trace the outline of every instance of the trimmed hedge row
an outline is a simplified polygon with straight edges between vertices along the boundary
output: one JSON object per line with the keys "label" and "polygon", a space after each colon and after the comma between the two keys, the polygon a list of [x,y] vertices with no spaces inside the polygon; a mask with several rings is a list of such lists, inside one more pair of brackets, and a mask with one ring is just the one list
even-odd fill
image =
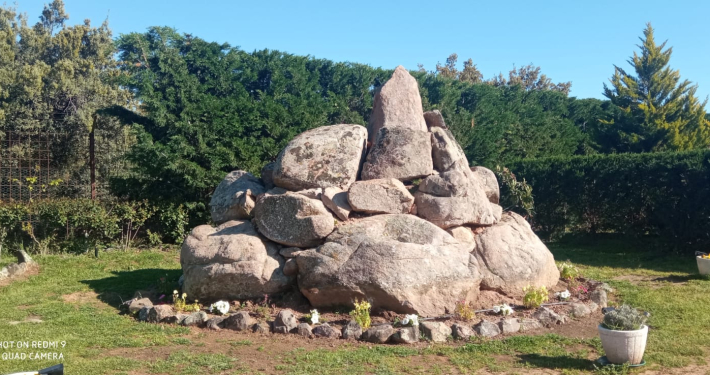
{"label": "trimmed hedge row", "polygon": [[523,178],[532,186],[535,205],[533,225],[544,236],[553,236],[565,233],[588,233],[611,232],[639,235],[656,235],[677,243],[690,244],[710,244],[710,151],[705,151],[580,156],[521,160],[509,166],[519,179]]}

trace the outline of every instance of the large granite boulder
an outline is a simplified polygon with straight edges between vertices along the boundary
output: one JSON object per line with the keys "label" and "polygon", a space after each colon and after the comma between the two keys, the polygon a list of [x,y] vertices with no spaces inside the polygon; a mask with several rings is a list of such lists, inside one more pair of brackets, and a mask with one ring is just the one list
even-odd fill
{"label": "large granite boulder", "polygon": [[207,225],[199,226],[193,229],[182,245],[180,260],[184,275],[183,289],[191,299],[198,299],[206,301],[222,299],[230,300],[263,297],[264,294],[270,294],[288,290],[294,279],[285,276],[282,271],[284,260],[279,254],[279,247],[274,243],[264,238],[257,233],[250,221],[229,221],[215,228]]}
{"label": "large granite boulder", "polygon": [[421,98],[417,81],[409,73],[403,66],[398,66],[395,70],[392,76],[375,94],[372,113],[368,127],[369,137],[369,142],[374,142],[378,132],[382,128],[387,127],[391,128],[398,127],[416,131],[427,132],[427,126],[424,119]]}
{"label": "large granite boulder", "polygon": [[512,296],[522,294],[522,289],[528,285],[552,287],[557,284],[560,275],[552,254],[537,236],[533,232],[530,226],[525,219],[516,213],[505,212],[499,223],[485,229],[475,236],[476,249],[474,253],[478,264],[485,267],[480,268],[483,278],[481,288],[495,291]]}
{"label": "large granite boulder", "polygon": [[253,211],[255,223],[260,233],[273,241],[287,246],[304,247],[314,247],[321,243],[322,239],[329,235],[333,230],[335,220],[331,213],[326,209],[321,200],[313,199],[298,193],[288,192],[278,189],[274,189],[260,197],[257,201]]}
{"label": "large granite boulder", "polygon": [[474,179],[477,179],[481,184],[483,188],[486,195],[491,203],[498,204],[500,196],[499,185],[495,173],[489,169],[481,166],[476,166],[470,168]]}
{"label": "large granite boulder", "polygon": [[312,129],[300,134],[290,141],[284,150],[280,153],[274,166],[273,179],[275,185],[291,190],[298,190],[316,188],[336,187],[346,190],[356,179],[366,151],[367,131],[365,127],[359,125],[341,124],[340,125],[324,126]]}
{"label": "large granite boulder", "polygon": [[433,167],[440,172],[446,171],[454,165],[454,163],[461,161],[467,165],[468,161],[463,150],[454,137],[450,130],[442,127],[432,127],[431,130]]}
{"label": "large granite boulder", "polygon": [[366,299],[370,301],[373,309],[379,308],[400,313],[415,313],[425,316],[444,314],[447,308],[452,309],[457,301],[474,299],[479,287],[479,279],[469,270],[473,244],[461,244],[448,233],[432,224],[413,215],[398,214],[372,216],[340,226],[327,238],[326,243],[316,249],[300,252],[297,258],[299,272],[298,281],[300,290],[309,300],[314,307],[349,305],[356,299]]}
{"label": "large granite boulder", "polygon": [[491,225],[497,222],[500,218],[502,211],[500,206],[490,203],[482,187],[466,173],[458,169],[452,169],[442,173],[428,177],[421,182],[418,190],[415,194],[415,201],[418,215],[442,228],[448,228],[467,224],[479,226]]}
{"label": "large granite boulder", "polygon": [[385,127],[380,130],[363,166],[361,176],[362,180],[385,178],[394,178],[405,181],[427,176],[433,173],[431,133],[403,128],[391,128]]}
{"label": "large granite boulder", "polygon": [[255,203],[256,197],[266,191],[259,179],[245,171],[237,170],[229,173],[216,188],[213,194],[209,205],[212,219],[215,223],[220,224],[230,220],[234,220],[249,219]]}
{"label": "large granite boulder", "polygon": [[353,184],[348,192],[347,198],[350,206],[354,211],[372,214],[385,213],[395,214],[400,213],[409,213],[414,202],[414,198],[409,192],[401,181],[391,178],[362,181],[358,181]]}

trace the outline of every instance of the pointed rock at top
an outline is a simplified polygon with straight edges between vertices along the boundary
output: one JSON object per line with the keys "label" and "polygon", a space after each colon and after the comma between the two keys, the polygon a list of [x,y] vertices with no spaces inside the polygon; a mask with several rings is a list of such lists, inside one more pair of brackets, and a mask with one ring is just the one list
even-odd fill
{"label": "pointed rock at top", "polygon": [[426,132],[428,130],[424,118],[421,99],[417,81],[404,67],[400,65],[395,70],[392,76],[377,92],[374,99],[373,109],[368,128],[369,142],[374,143],[379,130],[384,127],[399,127],[413,130]]}

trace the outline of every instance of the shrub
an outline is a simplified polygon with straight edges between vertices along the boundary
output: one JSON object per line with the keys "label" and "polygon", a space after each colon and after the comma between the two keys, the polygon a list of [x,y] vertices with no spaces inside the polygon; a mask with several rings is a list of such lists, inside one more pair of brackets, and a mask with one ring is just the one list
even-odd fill
{"label": "shrub", "polygon": [[560,277],[568,281],[574,280],[580,276],[580,272],[579,269],[568,261],[567,262],[563,262],[558,265],[558,268],[560,272]]}
{"label": "shrub", "polygon": [[545,286],[542,286],[538,288],[533,286],[528,286],[523,289],[523,291],[525,294],[523,301],[524,306],[528,308],[537,308],[541,306],[545,302],[549,300],[548,292]]}
{"label": "shrub", "polygon": [[475,311],[471,303],[467,303],[463,300],[461,301],[457,301],[455,307],[455,315],[460,319],[464,321],[468,321],[472,320],[475,316]]}
{"label": "shrub", "polygon": [[370,312],[371,304],[365,300],[361,301],[356,300],[354,304],[355,309],[348,314],[364,329],[369,328],[371,323]]}
{"label": "shrub", "polygon": [[524,178],[519,182],[517,178],[508,168],[497,166],[495,172],[496,176],[500,183],[501,190],[500,195],[500,204],[506,211],[510,210],[520,214],[525,217],[532,217],[534,210],[534,201],[531,187]]}
{"label": "shrub", "polygon": [[628,331],[640,329],[646,322],[646,316],[638,311],[638,310],[627,305],[622,305],[621,307],[605,314],[601,325],[606,329]]}
{"label": "shrub", "polygon": [[534,229],[547,236],[556,236],[567,232],[580,233],[614,232],[637,235],[656,235],[683,245],[706,245],[710,243],[710,233],[706,230],[710,225],[710,151],[690,151],[643,154],[625,154],[561,157],[522,160],[509,165],[512,171],[531,185],[535,201]]}

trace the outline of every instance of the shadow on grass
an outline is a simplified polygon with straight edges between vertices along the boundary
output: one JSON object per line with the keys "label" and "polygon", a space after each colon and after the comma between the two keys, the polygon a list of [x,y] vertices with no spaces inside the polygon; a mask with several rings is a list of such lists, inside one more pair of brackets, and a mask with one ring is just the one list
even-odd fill
{"label": "shadow on grass", "polygon": [[[690,274],[697,274],[697,267],[693,250],[678,251],[661,240],[654,238],[624,237],[626,236],[601,234],[602,235],[566,237],[560,240],[546,243],[557,261],[569,260],[574,263],[597,267],[626,268],[642,268],[662,272]],[[686,276],[673,276],[677,278]]]}
{"label": "shadow on grass", "polygon": [[178,286],[177,282],[183,271],[179,269],[141,269],[132,271],[114,271],[112,276],[100,279],[88,280],[81,280],[81,282],[87,285],[98,294],[100,300],[107,304],[116,308],[119,308],[122,302],[132,298],[136,291],[141,290],[155,291],[157,293],[169,293]]}
{"label": "shadow on grass", "polygon": [[537,368],[557,369],[584,370],[589,370],[593,369],[593,361],[585,359],[562,356],[547,356],[536,354],[521,354],[517,356],[520,361],[521,362]]}

